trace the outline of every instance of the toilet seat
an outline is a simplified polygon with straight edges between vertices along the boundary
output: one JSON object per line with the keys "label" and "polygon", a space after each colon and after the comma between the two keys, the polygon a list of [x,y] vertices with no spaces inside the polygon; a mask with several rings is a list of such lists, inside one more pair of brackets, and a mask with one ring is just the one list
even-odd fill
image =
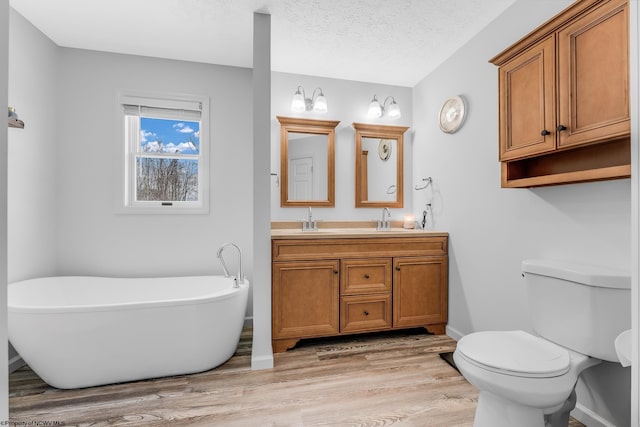
{"label": "toilet seat", "polygon": [[523,331],[485,331],[468,334],[458,342],[457,349],[459,355],[472,364],[486,370],[512,376],[535,378],[548,378],[562,376],[570,370],[570,356],[567,350],[546,340]]}

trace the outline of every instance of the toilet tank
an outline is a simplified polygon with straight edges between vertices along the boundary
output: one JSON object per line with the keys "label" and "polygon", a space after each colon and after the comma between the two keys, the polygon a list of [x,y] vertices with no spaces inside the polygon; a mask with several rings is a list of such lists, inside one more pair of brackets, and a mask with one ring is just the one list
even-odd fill
{"label": "toilet tank", "polygon": [[549,260],[526,260],[521,263],[534,331],[541,336],[562,346],[586,355],[609,361],[618,362],[614,345],[615,338],[622,332],[631,327],[631,278],[629,272],[605,267],[569,262]]}

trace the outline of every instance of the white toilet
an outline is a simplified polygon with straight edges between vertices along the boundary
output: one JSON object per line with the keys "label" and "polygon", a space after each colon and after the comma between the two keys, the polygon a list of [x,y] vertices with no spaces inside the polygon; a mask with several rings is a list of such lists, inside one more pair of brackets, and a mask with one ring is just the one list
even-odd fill
{"label": "white toilet", "polygon": [[521,263],[535,335],[522,331],[486,331],[469,334],[459,340],[453,359],[465,378],[480,390],[473,427],[564,427],[568,425],[569,413],[575,406],[575,385],[582,371],[599,363],[603,360],[618,362],[614,345],[616,337],[631,326],[630,296],[631,278],[628,272],[589,265],[547,260],[527,260]]}

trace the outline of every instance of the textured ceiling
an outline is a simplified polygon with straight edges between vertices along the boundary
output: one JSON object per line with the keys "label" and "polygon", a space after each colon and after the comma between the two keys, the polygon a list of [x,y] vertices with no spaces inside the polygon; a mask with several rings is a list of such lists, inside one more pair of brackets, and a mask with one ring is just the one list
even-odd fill
{"label": "textured ceiling", "polygon": [[271,14],[272,42],[272,69],[276,71],[412,87],[516,0],[189,0],[10,0],[10,5],[56,43],[61,46],[245,67],[252,66],[252,18],[255,11]]}

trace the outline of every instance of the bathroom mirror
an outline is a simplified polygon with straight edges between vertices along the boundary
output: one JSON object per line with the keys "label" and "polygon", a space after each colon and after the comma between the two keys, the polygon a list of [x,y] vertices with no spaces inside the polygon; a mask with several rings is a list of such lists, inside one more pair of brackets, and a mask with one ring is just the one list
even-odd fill
{"label": "bathroom mirror", "polygon": [[315,206],[335,207],[335,128],[340,121],[320,120],[284,117],[278,116],[277,118],[281,125],[281,140],[280,149],[281,167],[281,207]]}
{"label": "bathroom mirror", "polygon": [[355,165],[356,176],[355,207],[386,207],[403,208],[403,134],[409,127],[371,124],[353,123],[352,125],[355,130],[355,144],[356,148]]}

